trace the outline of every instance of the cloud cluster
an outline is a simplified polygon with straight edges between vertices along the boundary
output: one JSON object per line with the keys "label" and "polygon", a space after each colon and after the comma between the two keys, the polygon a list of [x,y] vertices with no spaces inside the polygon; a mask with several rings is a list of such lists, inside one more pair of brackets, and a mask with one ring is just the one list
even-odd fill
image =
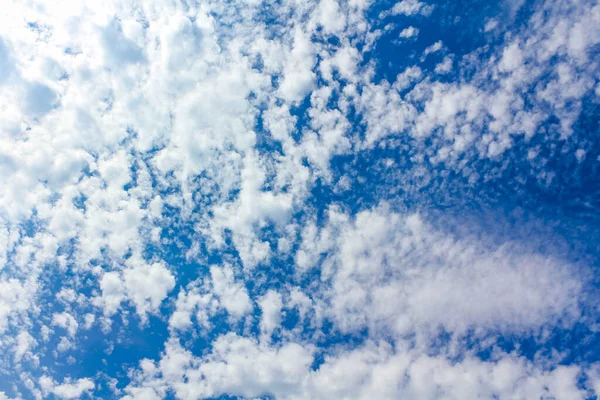
{"label": "cloud cluster", "polygon": [[[600,386],[597,354],[587,355],[584,346],[597,340],[597,296],[594,270],[598,264],[597,179],[600,150],[594,135],[598,128],[600,5],[592,0],[511,1],[484,10],[485,18],[468,18],[479,5],[461,7],[413,0],[392,3],[367,0],[271,1],[112,1],[96,3],[72,0],[58,3],[7,1],[0,22],[0,398],[46,398],[201,399],[223,395],[291,399],[347,398],[414,399],[536,398],[581,399],[596,395]],[[496,219],[491,225],[476,222],[490,208]],[[499,234],[503,220],[516,221],[506,235]],[[537,226],[524,241],[520,226]],[[463,30],[476,36],[460,42]]]}
{"label": "cloud cluster", "polygon": [[317,370],[311,370],[310,365],[313,360],[312,350],[295,343],[288,343],[277,348],[265,347],[249,339],[230,334],[216,339],[212,352],[204,358],[197,358],[177,344],[169,342],[159,364],[144,359],[141,372],[134,378],[135,384],[127,388],[125,399],[144,398],[161,398],[167,390],[172,390],[179,399],[191,399],[215,397],[225,393],[250,398],[267,394],[282,399],[372,398],[389,399],[408,397],[418,399],[505,398],[524,399],[545,397],[571,399],[584,399],[588,393],[577,385],[577,377],[582,371],[577,367],[559,367],[550,372],[541,370],[530,362],[512,355],[506,355],[487,362],[469,356],[457,363],[451,363],[445,356],[428,356],[400,345],[393,347],[386,343],[366,343],[361,347],[326,358]]}

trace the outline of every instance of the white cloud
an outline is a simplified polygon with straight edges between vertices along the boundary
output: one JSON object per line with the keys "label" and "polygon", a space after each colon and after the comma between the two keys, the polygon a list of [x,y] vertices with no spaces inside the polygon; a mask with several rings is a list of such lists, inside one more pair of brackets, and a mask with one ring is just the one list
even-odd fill
{"label": "white cloud", "polygon": [[505,72],[509,72],[514,70],[522,66],[523,59],[522,53],[519,47],[519,44],[516,42],[505,48],[504,47],[502,58],[499,64],[499,70]]}
{"label": "white cloud", "polygon": [[357,77],[358,65],[363,57],[361,55],[356,49],[349,45],[347,45],[340,48],[330,57],[324,58],[319,64],[321,72],[327,80],[332,81],[333,79],[332,73],[334,70],[338,72],[343,79],[353,82],[357,80],[358,76]]}
{"label": "white cloud", "polygon": [[262,261],[266,261],[270,255],[268,243],[261,241],[255,234],[255,227],[265,226],[269,222],[280,225],[286,222],[292,209],[292,199],[290,195],[285,193],[277,193],[272,190],[262,190],[266,179],[264,168],[259,163],[255,154],[251,152],[244,157],[241,173],[241,189],[236,201],[216,205],[213,209],[214,214],[213,225],[215,231],[213,235],[218,244],[222,244],[221,231],[226,228],[232,230],[234,243],[239,253],[245,268],[252,268]]}
{"label": "white cloud", "polygon": [[33,354],[29,351],[37,345],[37,341],[26,331],[22,331],[17,335],[16,340],[17,342],[14,350],[15,354],[14,356],[15,362],[19,363],[23,358],[24,356]]}
{"label": "white cloud", "polygon": [[84,329],[90,329],[96,320],[96,316],[94,314],[90,313],[84,315]]}
{"label": "white cloud", "polygon": [[443,47],[442,41],[438,41],[433,44],[427,47],[423,52],[423,54],[421,59],[423,60],[430,54],[435,53],[441,50]]}
{"label": "white cloud", "polygon": [[132,257],[128,262],[129,266],[122,271],[115,271],[104,273],[100,280],[100,287],[102,291],[102,295],[94,300],[95,305],[103,308],[105,315],[109,317],[116,313],[123,301],[130,300],[133,304],[142,322],[146,321],[148,313],[157,313],[162,302],[175,285],[175,279],[170,270],[161,263],[148,264],[136,257]]}
{"label": "white cloud", "polygon": [[[440,328],[461,334],[472,328],[505,331],[534,330],[546,323],[553,323],[561,316],[572,322],[579,316],[579,298],[583,283],[574,273],[577,267],[552,256],[531,252],[515,243],[491,245],[472,237],[455,238],[451,234],[433,229],[418,215],[402,215],[394,213],[382,206],[376,209],[359,213],[353,221],[330,213],[330,223],[321,231],[306,235],[300,251],[304,252],[303,259],[316,253],[327,253],[329,258],[321,263],[321,277],[332,284],[320,290],[326,303],[321,311],[332,316],[345,332],[369,327],[375,333],[388,328],[400,334],[426,332]],[[323,247],[323,237],[333,237]],[[305,264],[300,263],[300,271],[306,271]]]}
{"label": "white cloud", "polygon": [[176,302],[176,308],[171,317],[169,323],[170,329],[177,331],[185,331],[195,326],[205,330],[211,327],[210,319],[221,309],[225,309],[230,317],[230,321],[235,322],[242,318],[252,311],[252,301],[242,280],[237,280],[231,265],[226,264],[222,266],[210,266],[209,275],[205,280],[203,285],[198,285],[197,282],[190,284],[187,289],[180,292]]}
{"label": "white cloud", "polygon": [[280,294],[274,290],[270,290],[257,301],[262,313],[260,324],[261,332],[265,337],[267,341],[268,341],[272,332],[280,326],[281,322],[281,311],[283,304]]}
{"label": "white cloud", "polygon": [[127,391],[131,394],[121,398],[121,400],[159,400],[162,398],[151,388],[131,388]]}
{"label": "white cloud", "polygon": [[228,333],[215,341],[212,353],[204,358],[196,358],[174,341],[168,342],[165,352],[157,366],[147,359],[135,382],[126,389],[130,393],[147,393],[153,395],[170,387],[179,398],[195,399],[218,396],[224,393],[252,398],[268,394],[284,399],[321,399],[338,398],[367,399],[375,397],[379,399],[411,398],[418,399],[444,399],[507,398],[524,399],[546,397],[561,399],[584,399],[587,393],[577,385],[580,368],[562,366],[549,370],[540,369],[525,359],[504,354],[485,362],[469,356],[458,362],[450,362],[444,355],[428,356],[399,342],[395,349],[390,344],[369,342],[358,348],[328,356],[316,371],[309,369],[313,359],[311,350],[295,343],[288,343],[274,347],[266,347],[249,339]]}
{"label": "white cloud", "polygon": [[409,38],[417,36],[419,32],[419,29],[412,26],[409,27],[404,29],[400,32],[399,36],[402,38]]}
{"label": "white cloud", "polygon": [[319,3],[317,9],[313,15],[315,15],[319,25],[321,25],[326,34],[333,34],[340,33],[344,28],[346,24],[346,18],[339,5],[337,0],[324,0]]}
{"label": "white cloud", "polygon": [[222,305],[232,317],[239,318],[243,316],[252,309],[250,298],[246,289],[241,282],[236,282],[234,277],[233,270],[228,264],[222,267],[212,266],[210,269],[210,274],[212,281],[212,287],[215,295],[219,297],[219,300]]}
{"label": "white cloud", "polygon": [[[173,388],[177,397],[195,399],[218,396],[225,393],[253,398],[268,393],[285,395],[291,392],[301,396],[301,384],[306,375],[306,371],[312,360],[311,352],[297,344],[289,343],[277,348],[264,347],[253,340],[232,334],[219,337],[214,343],[210,361],[206,360],[202,362],[174,341],[168,342],[163,356],[157,367],[147,368],[148,373],[141,375],[141,387],[163,386],[163,382],[158,377],[164,378],[164,384]],[[126,390],[133,391],[135,384]]]}
{"label": "white cloud", "polygon": [[448,56],[446,56],[442,62],[435,66],[435,72],[439,74],[444,74],[450,72],[452,69],[453,62],[452,57]]}
{"label": "white cloud", "polygon": [[92,390],[96,387],[94,383],[90,378],[83,378],[75,380],[66,379],[63,383],[59,384],[47,376],[43,376],[40,380],[40,386],[45,394],[52,393],[58,398],[63,399],[75,399],[80,398],[83,394]]}
{"label": "white cloud", "polygon": [[297,28],[294,33],[293,46],[284,65],[283,78],[279,87],[279,92],[282,98],[291,102],[297,102],[302,100],[314,87],[316,76],[312,71],[315,61],[310,41],[306,34]]}
{"label": "white cloud", "polygon": [[162,302],[175,285],[175,279],[171,272],[162,263],[155,263],[150,265],[142,263],[130,269],[126,269],[123,274],[127,296],[134,304],[138,314],[144,321],[147,313],[156,313]]}
{"label": "white cloud", "polygon": [[100,283],[102,294],[101,300],[105,315],[110,316],[116,312],[125,296],[125,288],[120,276],[117,272],[108,272],[102,276]]}
{"label": "white cloud", "polygon": [[62,327],[60,328],[66,329],[70,337],[74,337],[78,329],[78,324],[75,318],[70,314],[66,312],[60,313],[54,313],[52,319],[52,325]]}
{"label": "white cloud", "polygon": [[37,283],[34,279],[23,282],[16,279],[10,279],[8,280],[0,280],[0,333],[3,333],[9,327],[11,318],[24,314],[31,309],[37,288]]}
{"label": "white cloud", "polygon": [[55,357],[59,357],[57,353],[63,353],[69,350],[73,349],[74,345],[73,344],[66,336],[62,336],[59,342],[56,347]]}
{"label": "white cloud", "polygon": [[176,308],[169,321],[169,328],[183,331],[192,327],[192,317],[194,312],[196,312],[195,316],[198,325],[207,328],[209,327],[209,318],[216,312],[218,304],[218,300],[212,297],[212,293],[202,294],[193,288],[188,292],[182,290],[179,294],[176,303]]}
{"label": "white cloud", "polygon": [[433,11],[434,6],[421,2],[417,0],[402,0],[394,5],[390,11],[390,15],[403,15],[412,16],[418,14],[422,15],[427,16]]}

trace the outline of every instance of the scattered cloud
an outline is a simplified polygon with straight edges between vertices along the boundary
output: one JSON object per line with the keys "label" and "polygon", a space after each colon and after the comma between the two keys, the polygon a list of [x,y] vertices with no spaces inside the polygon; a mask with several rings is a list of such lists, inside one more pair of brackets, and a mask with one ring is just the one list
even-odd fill
{"label": "scattered cloud", "polygon": [[594,136],[598,126],[600,5],[588,0],[513,1],[480,9],[410,0],[387,4],[363,0],[205,2],[185,4],[158,0],[141,4],[72,2],[56,5],[8,1],[0,18],[0,348],[0,398],[48,398],[198,399],[225,396],[292,399],[591,398],[600,392],[598,354],[588,346],[597,341],[597,286],[593,277],[598,258],[597,198],[600,151]]}

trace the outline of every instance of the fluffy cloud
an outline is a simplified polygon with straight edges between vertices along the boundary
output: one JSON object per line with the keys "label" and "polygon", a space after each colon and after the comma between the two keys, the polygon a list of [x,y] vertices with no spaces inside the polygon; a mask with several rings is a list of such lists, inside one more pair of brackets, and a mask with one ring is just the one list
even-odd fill
{"label": "fluffy cloud", "polygon": [[52,393],[58,398],[63,399],[74,399],[81,398],[83,394],[94,389],[95,386],[93,381],[89,378],[85,378],[74,380],[70,380],[68,379],[64,382],[60,384],[57,383],[47,376],[43,376],[40,380],[40,385],[45,395]]}
{"label": "fluffy cloud", "polygon": [[191,283],[186,290],[179,291],[175,310],[170,319],[170,328],[181,331],[192,328],[194,316],[197,325],[203,329],[209,329],[211,325],[211,318],[215,316],[219,310],[224,309],[233,321],[239,320],[251,311],[253,307],[248,291],[241,281],[237,280],[232,266],[226,264],[222,266],[211,266],[209,276],[201,286],[196,282]]}
{"label": "fluffy cloud", "polygon": [[457,239],[451,233],[437,230],[424,221],[418,214],[404,215],[391,212],[383,205],[375,209],[359,213],[354,220],[334,209],[330,210],[329,223],[319,231],[309,227],[303,233],[303,244],[296,257],[301,273],[318,261],[320,253],[329,255],[320,263],[322,279],[330,282],[330,286],[319,291],[326,302],[323,312],[331,314],[343,330],[359,330],[366,326],[378,333],[384,327],[400,334],[434,332],[440,327],[450,332],[464,333],[471,329],[502,330],[506,332],[534,329],[563,317],[572,324],[579,315],[579,298],[582,294],[584,272],[560,259],[531,252],[517,243],[487,244],[485,240],[467,236]]}
{"label": "fluffy cloud", "polygon": [[175,285],[175,279],[170,271],[161,263],[148,264],[139,260],[130,261],[130,267],[125,269],[122,273],[114,271],[105,273],[100,280],[101,296],[96,299],[96,304],[102,307],[105,315],[111,316],[119,309],[121,302],[127,299],[131,301],[135,307],[138,314],[143,322],[147,317],[147,313],[156,313],[162,302]]}
{"label": "fluffy cloud", "polygon": [[260,325],[261,331],[268,338],[273,331],[278,328],[281,322],[281,314],[282,302],[280,294],[270,289],[258,302],[262,313]]}
{"label": "fluffy cloud", "polygon": [[55,313],[52,318],[52,325],[58,326],[64,329],[68,332],[69,336],[73,337],[76,333],[78,329],[78,324],[74,317],[68,313],[65,312],[61,313]]}
{"label": "fluffy cloud", "polygon": [[169,270],[162,264],[156,263],[151,265],[140,265],[133,268],[125,270],[123,274],[127,295],[135,305],[137,313],[143,317],[149,312],[157,312],[162,302],[173,288],[175,284],[175,279]]}
{"label": "fluffy cloud", "polygon": [[559,399],[585,399],[586,391],[578,387],[577,376],[582,372],[579,368],[562,366],[552,370],[544,370],[521,358],[505,355],[488,362],[469,357],[453,364],[443,356],[428,356],[399,346],[395,348],[385,343],[368,343],[360,348],[330,356],[315,371],[310,368],[313,357],[311,350],[293,342],[276,347],[265,347],[246,338],[228,335],[216,339],[212,353],[204,359],[198,359],[175,343],[169,342],[159,364],[144,365],[144,372],[136,377],[136,384],[126,389],[130,394],[141,393],[153,396],[169,387],[179,399],[195,399],[218,396],[225,393],[252,398],[258,396],[270,395],[283,399],[371,398],[392,399],[406,396],[417,399],[504,398],[526,399],[549,396]]}
{"label": "fluffy cloud", "polygon": [[234,317],[238,318],[250,311],[251,307],[250,299],[245,287],[239,282],[235,282],[233,274],[233,269],[229,266],[225,266],[221,268],[214,266],[210,268],[210,274],[212,281],[213,290],[216,296],[218,296],[223,307]]}
{"label": "fluffy cloud", "polygon": [[391,15],[398,15],[400,14],[410,16],[418,14],[428,15],[433,11],[433,6],[416,0],[402,0],[394,5],[390,11]]}
{"label": "fluffy cloud", "polygon": [[410,38],[415,36],[418,35],[419,31],[418,29],[412,26],[411,26],[407,28],[406,28],[401,31],[399,36],[402,38]]}
{"label": "fluffy cloud", "polygon": [[33,299],[37,286],[36,282],[31,280],[24,282],[22,282],[16,279],[11,279],[4,281],[0,281],[0,332],[3,332],[7,329],[12,318],[17,318],[21,315],[25,314],[30,309],[34,299]]}
{"label": "fluffy cloud", "polygon": [[15,347],[15,354],[14,356],[17,363],[21,361],[25,355],[29,355],[33,354],[29,351],[34,347],[35,347],[37,343],[35,339],[26,331],[22,331],[16,336],[17,343]]}

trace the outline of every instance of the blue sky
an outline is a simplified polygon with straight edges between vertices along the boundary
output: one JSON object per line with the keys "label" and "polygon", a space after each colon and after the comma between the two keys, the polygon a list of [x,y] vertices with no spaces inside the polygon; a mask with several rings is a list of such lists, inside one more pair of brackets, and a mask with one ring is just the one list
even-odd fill
{"label": "blue sky", "polygon": [[73,0],[57,3],[12,1],[3,6],[0,24],[0,399],[596,399],[600,394],[599,310],[600,222],[600,3],[589,0],[527,0],[439,2],[349,0],[143,1],[88,2]]}

